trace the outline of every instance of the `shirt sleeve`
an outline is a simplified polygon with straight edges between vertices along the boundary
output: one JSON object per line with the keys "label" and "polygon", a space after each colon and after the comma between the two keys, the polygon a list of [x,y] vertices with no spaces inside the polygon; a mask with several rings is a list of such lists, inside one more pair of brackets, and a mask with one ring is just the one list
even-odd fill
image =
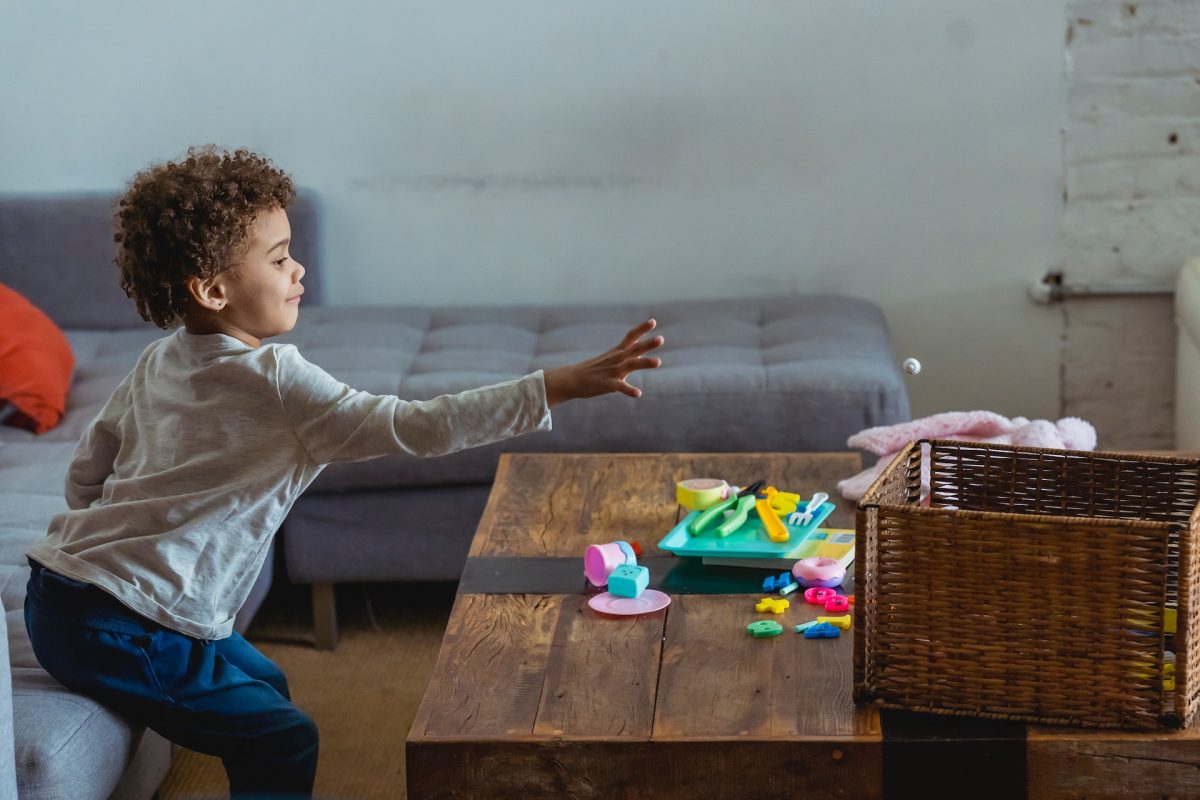
{"label": "shirt sleeve", "polygon": [[117,424],[128,405],[130,379],[128,375],[99,414],[88,427],[75,450],[67,472],[65,487],[65,497],[69,509],[76,510],[88,508],[102,496],[104,483],[113,472],[113,467],[121,445]]}
{"label": "shirt sleeve", "polygon": [[284,412],[299,442],[316,464],[361,460],[392,454],[406,454],[419,457],[438,456],[534,432],[552,430],[542,370],[511,381],[420,401],[408,401],[394,395],[377,395],[352,388],[302,357],[294,345],[277,348],[277,386]]}

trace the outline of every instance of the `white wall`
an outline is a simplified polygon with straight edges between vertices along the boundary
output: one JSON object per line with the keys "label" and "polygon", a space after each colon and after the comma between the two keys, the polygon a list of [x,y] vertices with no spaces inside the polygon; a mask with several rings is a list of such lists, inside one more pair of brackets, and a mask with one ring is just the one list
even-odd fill
{"label": "white wall", "polygon": [[325,214],[324,261],[331,302],[486,303],[496,301],[595,301],[830,291],[865,296],[885,308],[900,357],[916,355],[926,368],[910,385],[916,414],[977,407],[1026,416],[1054,416],[1059,411],[1061,311],[1032,305],[1023,294],[1028,278],[1058,261],[1065,0],[841,0],[837,2],[692,0],[345,3],[0,2],[0,191],[117,188],[137,170],[206,140],[260,150],[321,195]]}
{"label": "white wall", "polygon": [[[1067,50],[1067,121],[1064,137],[1064,174],[1067,190],[1062,222],[1063,269],[1068,283],[1136,282],[1171,287],[1183,263],[1200,253],[1200,7],[1196,0],[1070,0],[1067,9],[1070,34]],[[1098,430],[1100,448],[1162,449],[1174,446],[1175,338],[1172,295],[1077,300],[1068,302],[1064,346],[1063,394],[1065,412],[1091,420]]]}

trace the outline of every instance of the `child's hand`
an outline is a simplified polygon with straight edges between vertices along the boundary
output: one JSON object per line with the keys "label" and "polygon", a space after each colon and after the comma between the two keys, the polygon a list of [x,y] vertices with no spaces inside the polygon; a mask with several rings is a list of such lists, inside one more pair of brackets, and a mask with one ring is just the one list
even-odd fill
{"label": "child's hand", "polygon": [[639,341],[642,336],[655,328],[655,319],[650,319],[629,331],[618,346],[594,358],[568,366],[545,371],[544,376],[548,405],[552,407],[571,399],[592,397],[618,391],[634,398],[641,396],[641,390],[627,383],[624,379],[631,373],[641,369],[656,368],[661,365],[661,359],[643,356],[662,345],[665,339],[660,335],[646,341]]}

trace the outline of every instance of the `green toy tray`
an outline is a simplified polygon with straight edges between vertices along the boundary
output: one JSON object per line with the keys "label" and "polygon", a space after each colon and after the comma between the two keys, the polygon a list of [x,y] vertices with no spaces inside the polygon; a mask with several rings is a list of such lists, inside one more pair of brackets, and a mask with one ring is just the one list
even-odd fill
{"label": "green toy tray", "polygon": [[683,556],[699,556],[754,557],[771,556],[784,557],[801,546],[808,534],[816,529],[835,509],[835,505],[827,501],[815,511],[811,523],[803,526],[788,525],[785,518],[780,519],[791,535],[788,542],[774,542],[769,539],[757,514],[751,513],[743,525],[725,537],[718,537],[708,532],[695,536],[688,532],[687,526],[703,512],[694,511],[685,516],[658,544],[658,548]]}

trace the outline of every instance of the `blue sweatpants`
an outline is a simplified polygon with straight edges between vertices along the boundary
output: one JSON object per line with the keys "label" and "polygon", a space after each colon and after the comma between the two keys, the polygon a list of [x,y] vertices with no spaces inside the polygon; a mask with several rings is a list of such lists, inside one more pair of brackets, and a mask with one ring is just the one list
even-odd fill
{"label": "blue sweatpants", "polygon": [[313,721],[292,705],[285,676],[279,668],[236,633],[214,642],[191,638],[137,614],[99,588],[57,574],[30,559],[32,570],[25,602],[25,620],[35,656],[44,669],[67,688],[93,698],[135,724],[144,725],[183,747],[222,758],[233,799],[311,798],[318,758],[318,731]]}

